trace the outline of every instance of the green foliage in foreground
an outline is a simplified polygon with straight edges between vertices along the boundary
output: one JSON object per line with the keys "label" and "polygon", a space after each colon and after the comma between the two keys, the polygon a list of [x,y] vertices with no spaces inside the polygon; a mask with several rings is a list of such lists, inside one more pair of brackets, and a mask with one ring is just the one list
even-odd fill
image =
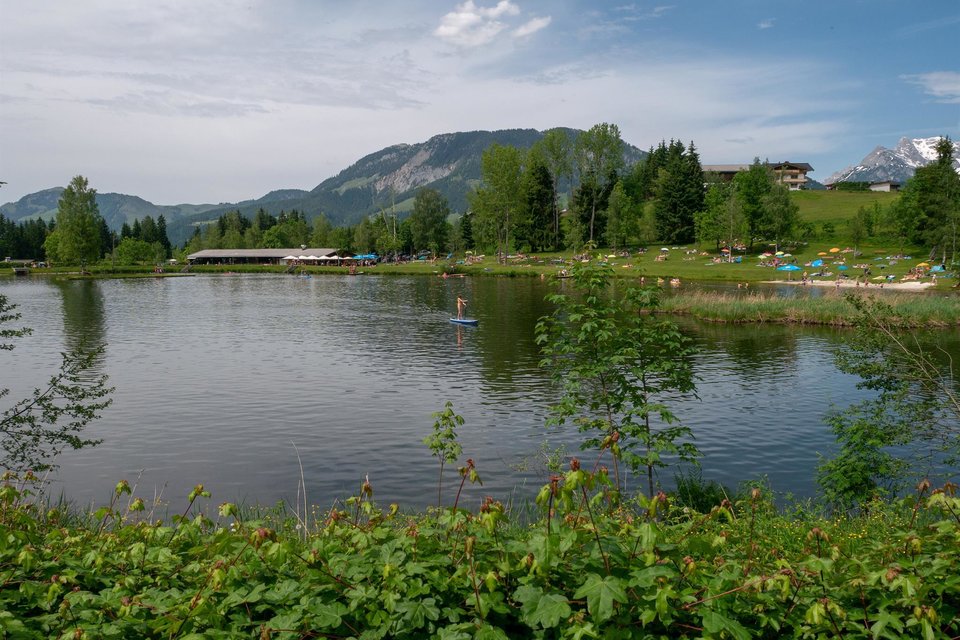
{"label": "green foliage in foreground", "polygon": [[371,488],[312,522],[290,520],[244,521],[234,504],[221,504],[217,521],[195,510],[207,493],[197,486],[183,515],[169,524],[139,519],[145,504],[121,481],[110,504],[80,523],[60,509],[50,509],[28,491],[31,484],[8,475],[0,491],[0,636],[14,638],[459,638],[774,638],[778,637],[917,638],[956,637],[960,632],[960,501],[953,486],[931,492],[924,483],[913,498],[873,505],[868,516],[830,520],[804,514],[779,515],[757,489],[735,505],[726,502],[705,514],[674,509],[665,495],[612,507],[607,476],[582,470],[574,461],[568,474],[552,478],[538,499],[544,515],[528,526],[510,522],[501,505],[489,498],[476,513],[452,509],[410,516],[375,507]]}

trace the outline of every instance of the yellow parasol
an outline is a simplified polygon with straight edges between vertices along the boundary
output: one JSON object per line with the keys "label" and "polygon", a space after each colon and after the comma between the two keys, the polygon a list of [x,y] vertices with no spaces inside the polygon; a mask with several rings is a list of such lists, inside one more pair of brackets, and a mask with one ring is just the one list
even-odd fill
{"label": "yellow parasol", "polygon": [[817,256],[824,256],[828,255],[827,252],[818,252]]}
{"label": "yellow parasol", "polygon": [[929,264],[925,262],[922,262],[916,265],[918,267],[927,267],[931,266]]}
{"label": "yellow parasol", "polygon": [[834,247],[829,250],[830,253],[836,253],[840,252],[840,249],[838,247]]}

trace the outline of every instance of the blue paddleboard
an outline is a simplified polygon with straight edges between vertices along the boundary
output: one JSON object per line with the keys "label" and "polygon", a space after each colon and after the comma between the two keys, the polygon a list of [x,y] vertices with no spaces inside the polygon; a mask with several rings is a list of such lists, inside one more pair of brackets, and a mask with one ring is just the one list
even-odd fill
{"label": "blue paddleboard", "polygon": [[475,326],[479,323],[477,319],[464,318],[462,319],[454,318],[450,318],[449,320],[451,323],[465,325],[471,325]]}

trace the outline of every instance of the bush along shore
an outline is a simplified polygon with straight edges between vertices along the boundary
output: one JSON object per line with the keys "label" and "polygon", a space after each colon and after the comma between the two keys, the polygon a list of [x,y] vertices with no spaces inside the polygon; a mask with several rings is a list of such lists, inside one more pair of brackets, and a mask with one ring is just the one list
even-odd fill
{"label": "bush along shore", "polygon": [[[230,502],[211,509],[209,493],[197,485],[184,512],[168,522],[153,520],[149,505],[132,494],[126,481],[118,484],[109,505],[85,515],[46,503],[33,476],[7,474],[0,489],[0,636],[12,638],[734,638],[944,638],[960,636],[960,502],[954,484],[935,489],[923,481],[912,495],[899,500],[872,502],[858,515],[827,518],[805,510],[779,513],[761,488],[701,512],[678,505],[665,493],[620,503],[604,468],[585,469],[573,458],[566,472],[552,476],[537,498],[539,517],[520,523],[491,497],[471,511],[455,505],[407,516],[394,505],[381,510],[367,481],[357,495],[324,512],[275,511],[248,517]],[[479,480],[469,460],[460,480]]]}

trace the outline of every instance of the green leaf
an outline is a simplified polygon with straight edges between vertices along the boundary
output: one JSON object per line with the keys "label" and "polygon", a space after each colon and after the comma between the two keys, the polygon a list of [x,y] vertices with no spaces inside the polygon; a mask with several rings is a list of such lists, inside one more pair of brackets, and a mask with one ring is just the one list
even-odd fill
{"label": "green leaf", "polygon": [[736,640],[749,640],[751,636],[750,632],[737,621],[726,617],[712,610],[704,610],[702,619],[705,630],[712,634],[719,634],[724,631],[730,634]]}
{"label": "green leaf", "polygon": [[404,613],[404,620],[409,622],[413,629],[418,629],[425,626],[427,620],[436,621],[439,617],[440,611],[434,598],[426,598],[413,602],[405,602],[398,605],[397,609]]}
{"label": "green leaf", "polygon": [[587,598],[588,611],[599,623],[613,616],[613,602],[625,603],[627,599],[622,580],[613,576],[602,577],[596,574],[590,574],[574,595],[574,598]]}
{"label": "green leaf", "polygon": [[486,624],[479,629],[474,636],[475,640],[511,640],[501,629]]}
{"label": "green leaf", "polygon": [[[871,625],[870,630],[873,638],[876,640],[882,636],[890,638],[898,638],[904,627],[902,622],[900,616],[894,615],[887,611],[883,610],[875,616],[875,622]],[[887,626],[899,632],[895,634],[886,631]]]}
{"label": "green leaf", "polygon": [[557,626],[561,620],[568,618],[571,614],[571,609],[565,597],[559,594],[546,594],[539,599],[537,603],[536,608],[530,619],[534,624],[538,624],[544,628],[551,628]]}
{"label": "green leaf", "polygon": [[347,608],[340,603],[336,602],[332,604],[325,603],[318,598],[312,598],[305,603],[304,607],[309,615],[312,628],[317,629],[336,629],[341,625],[342,621],[341,616],[347,612]]}

